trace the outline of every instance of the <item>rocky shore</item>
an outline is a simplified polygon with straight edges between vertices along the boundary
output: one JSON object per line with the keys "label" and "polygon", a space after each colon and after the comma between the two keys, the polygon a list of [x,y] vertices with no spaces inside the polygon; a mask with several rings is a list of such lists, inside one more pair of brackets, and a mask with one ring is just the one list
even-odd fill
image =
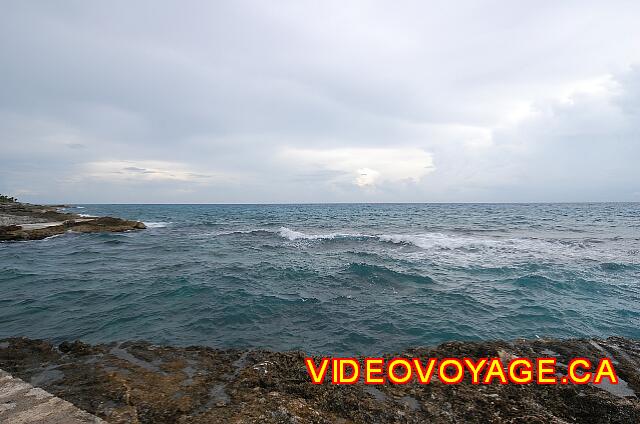
{"label": "rocky shore", "polygon": [[112,217],[83,217],[77,214],[59,211],[65,205],[55,205],[47,206],[13,202],[9,203],[0,203],[0,241],[38,240],[57,235],[63,234],[69,231],[84,233],[101,232],[119,232],[146,228],[142,222],[126,220]]}
{"label": "rocky shore", "polygon": [[312,385],[303,363],[304,354],[300,352],[272,352],[261,350],[222,350],[205,347],[179,347],[157,346],[144,342],[92,345],[76,342],[56,346],[46,341],[15,338],[0,341],[0,368],[71,403],[112,423],[405,423],[640,423],[640,402],[636,396],[640,391],[640,341],[614,337],[609,339],[531,340],[445,343],[437,347],[412,349],[393,356],[428,357],[557,357],[559,370],[573,357],[582,356],[594,361],[604,357],[612,357],[621,383],[617,385],[502,385],[498,384],[474,386],[467,380],[458,385],[444,385],[436,379],[430,384],[367,386],[361,383],[348,386]]}

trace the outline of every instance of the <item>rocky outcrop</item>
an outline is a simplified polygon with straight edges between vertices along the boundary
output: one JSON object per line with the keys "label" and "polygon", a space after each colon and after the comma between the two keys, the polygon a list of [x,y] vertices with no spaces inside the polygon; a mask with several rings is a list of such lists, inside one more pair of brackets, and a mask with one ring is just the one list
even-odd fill
{"label": "rocky outcrop", "polygon": [[433,357],[556,357],[559,364],[567,364],[570,358],[580,356],[595,361],[603,357],[613,358],[620,382],[617,386],[570,385],[472,385],[467,376],[461,385],[445,385],[436,379],[426,386],[417,384],[369,386],[360,383],[348,386],[312,385],[303,362],[304,354],[300,352],[272,352],[260,350],[223,350],[204,347],[179,347],[157,346],[144,342],[92,345],[76,342],[54,345],[45,341],[14,338],[0,341],[0,368],[113,423],[365,423],[640,423],[640,402],[635,394],[640,392],[640,341],[621,338],[597,339],[465,342],[451,342],[432,348],[411,349],[399,355],[384,355],[387,359],[396,356],[428,358]]}
{"label": "rocky outcrop", "polygon": [[132,230],[145,229],[146,227],[142,222],[126,220],[118,218],[108,217],[101,217],[93,219],[86,219],[79,221],[71,220],[63,222],[62,224],[33,229],[25,229],[21,226],[15,225],[0,227],[0,241],[35,240],[43,239],[51,236],[63,234],[69,231],[83,233],[108,232],[120,232]]}
{"label": "rocky outcrop", "polygon": [[60,206],[47,206],[16,203],[0,204],[0,241],[38,240],[57,235],[63,234],[69,231],[83,233],[106,232],[118,232],[143,229],[147,227],[141,222],[111,217],[84,218],[76,214],[58,211]]}
{"label": "rocky outcrop", "polygon": [[53,205],[47,206],[13,202],[15,203],[0,203],[0,226],[17,225],[31,223],[58,222],[62,222],[68,220],[81,218],[79,215],[60,211],[65,205]]}

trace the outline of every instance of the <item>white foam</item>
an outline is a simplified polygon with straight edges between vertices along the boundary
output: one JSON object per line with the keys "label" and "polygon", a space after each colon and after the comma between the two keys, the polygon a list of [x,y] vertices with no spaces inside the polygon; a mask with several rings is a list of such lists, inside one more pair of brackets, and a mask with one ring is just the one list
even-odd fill
{"label": "white foam", "polygon": [[502,242],[498,240],[486,239],[449,235],[440,233],[425,233],[421,234],[400,234],[382,235],[378,236],[379,241],[390,242],[396,244],[411,244],[424,249],[442,248],[447,249],[451,249],[498,246]]}
{"label": "white foam", "polygon": [[449,235],[440,233],[404,234],[394,234],[372,235],[357,233],[339,233],[317,234],[309,234],[291,229],[286,227],[281,227],[277,234],[290,241],[301,240],[321,240],[341,238],[369,238],[376,239],[383,242],[388,242],[396,244],[409,244],[414,245],[423,249],[431,249],[436,248],[451,249],[500,246],[505,241],[499,240]]}
{"label": "white foam", "polygon": [[407,234],[369,234],[342,232],[331,232],[322,234],[299,231],[283,226],[277,230],[269,229],[244,229],[216,232],[212,236],[266,232],[277,235],[288,241],[298,241],[346,240],[363,241],[367,239],[398,245],[409,245],[417,247],[422,252],[401,252],[405,255],[428,255],[439,260],[450,260],[457,263],[464,262],[483,264],[489,266],[494,266],[497,261],[503,264],[521,260],[525,258],[531,258],[547,260],[557,257],[567,257],[586,258],[601,260],[614,254],[597,249],[587,249],[583,246],[564,242],[560,240],[551,240],[528,238],[487,237],[486,235],[454,234],[435,232],[430,232]]}
{"label": "white foam", "polygon": [[222,236],[238,234],[249,234],[263,232],[273,233],[273,231],[266,229],[250,229],[246,230],[241,230],[221,231],[212,233],[213,236]]}
{"label": "white foam", "polygon": [[360,234],[340,233],[318,234],[308,234],[290,229],[286,227],[281,227],[278,233],[281,237],[285,238],[291,241],[300,240],[323,240],[339,238],[348,238],[371,237]]}
{"label": "white foam", "polygon": [[90,218],[96,218],[97,216],[89,214],[81,214],[83,213],[77,215],[81,216],[79,217]]}
{"label": "white foam", "polygon": [[144,222],[145,226],[148,228],[164,228],[168,226],[172,222]]}

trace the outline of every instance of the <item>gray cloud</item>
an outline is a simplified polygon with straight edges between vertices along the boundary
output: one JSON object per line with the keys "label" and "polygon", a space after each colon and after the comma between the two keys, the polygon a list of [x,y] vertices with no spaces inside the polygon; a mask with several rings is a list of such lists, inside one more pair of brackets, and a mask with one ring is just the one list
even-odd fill
{"label": "gray cloud", "polygon": [[100,4],[70,1],[53,5],[47,2],[15,2],[4,7],[0,19],[0,66],[3,84],[0,99],[0,190],[33,201],[108,202],[469,201],[640,200],[637,166],[640,125],[640,83],[637,17],[640,11],[638,2],[456,2],[405,2],[393,6],[380,2],[198,2],[112,2]]}

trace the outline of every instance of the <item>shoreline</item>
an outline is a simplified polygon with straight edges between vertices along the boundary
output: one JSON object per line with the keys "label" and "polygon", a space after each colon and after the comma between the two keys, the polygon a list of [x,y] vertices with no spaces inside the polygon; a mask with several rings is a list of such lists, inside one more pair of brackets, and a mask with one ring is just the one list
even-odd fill
{"label": "shoreline", "polygon": [[9,203],[0,203],[0,241],[16,241],[39,240],[69,232],[89,233],[100,232],[120,232],[145,229],[145,225],[141,222],[112,217],[90,217],[79,214],[60,211],[67,205],[37,205],[15,202]]}
{"label": "shoreline", "polygon": [[436,379],[429,385],[418,384],[370,386],[361,383],[346,386],[312,385],[303,363],[304,353],[299,351],[277,352],[258,349],[219,349],[200,346],[180,347],[155,345],[142,341],[90,345],[82,342],[64,342],[57,346],[46,341],[18,338],[0,339],[0,368],[71,403],[111,423],[148,422],[158,423],[273,422],[311,423],[418,422],[448,423],[453,422],[638,422],[640,414],[640,340],[612,337],[605,339],[553,339],[443,343],[437,346],[408,349],[398,356],[427,357],[557,357],[559,371],[573,357],[586,357],[593,361],[603,357],[611,357],[621,382],[617,385],[501,385],[497,383],[484,386],[471,385],[468,375],[460,385],[445,385]]}

